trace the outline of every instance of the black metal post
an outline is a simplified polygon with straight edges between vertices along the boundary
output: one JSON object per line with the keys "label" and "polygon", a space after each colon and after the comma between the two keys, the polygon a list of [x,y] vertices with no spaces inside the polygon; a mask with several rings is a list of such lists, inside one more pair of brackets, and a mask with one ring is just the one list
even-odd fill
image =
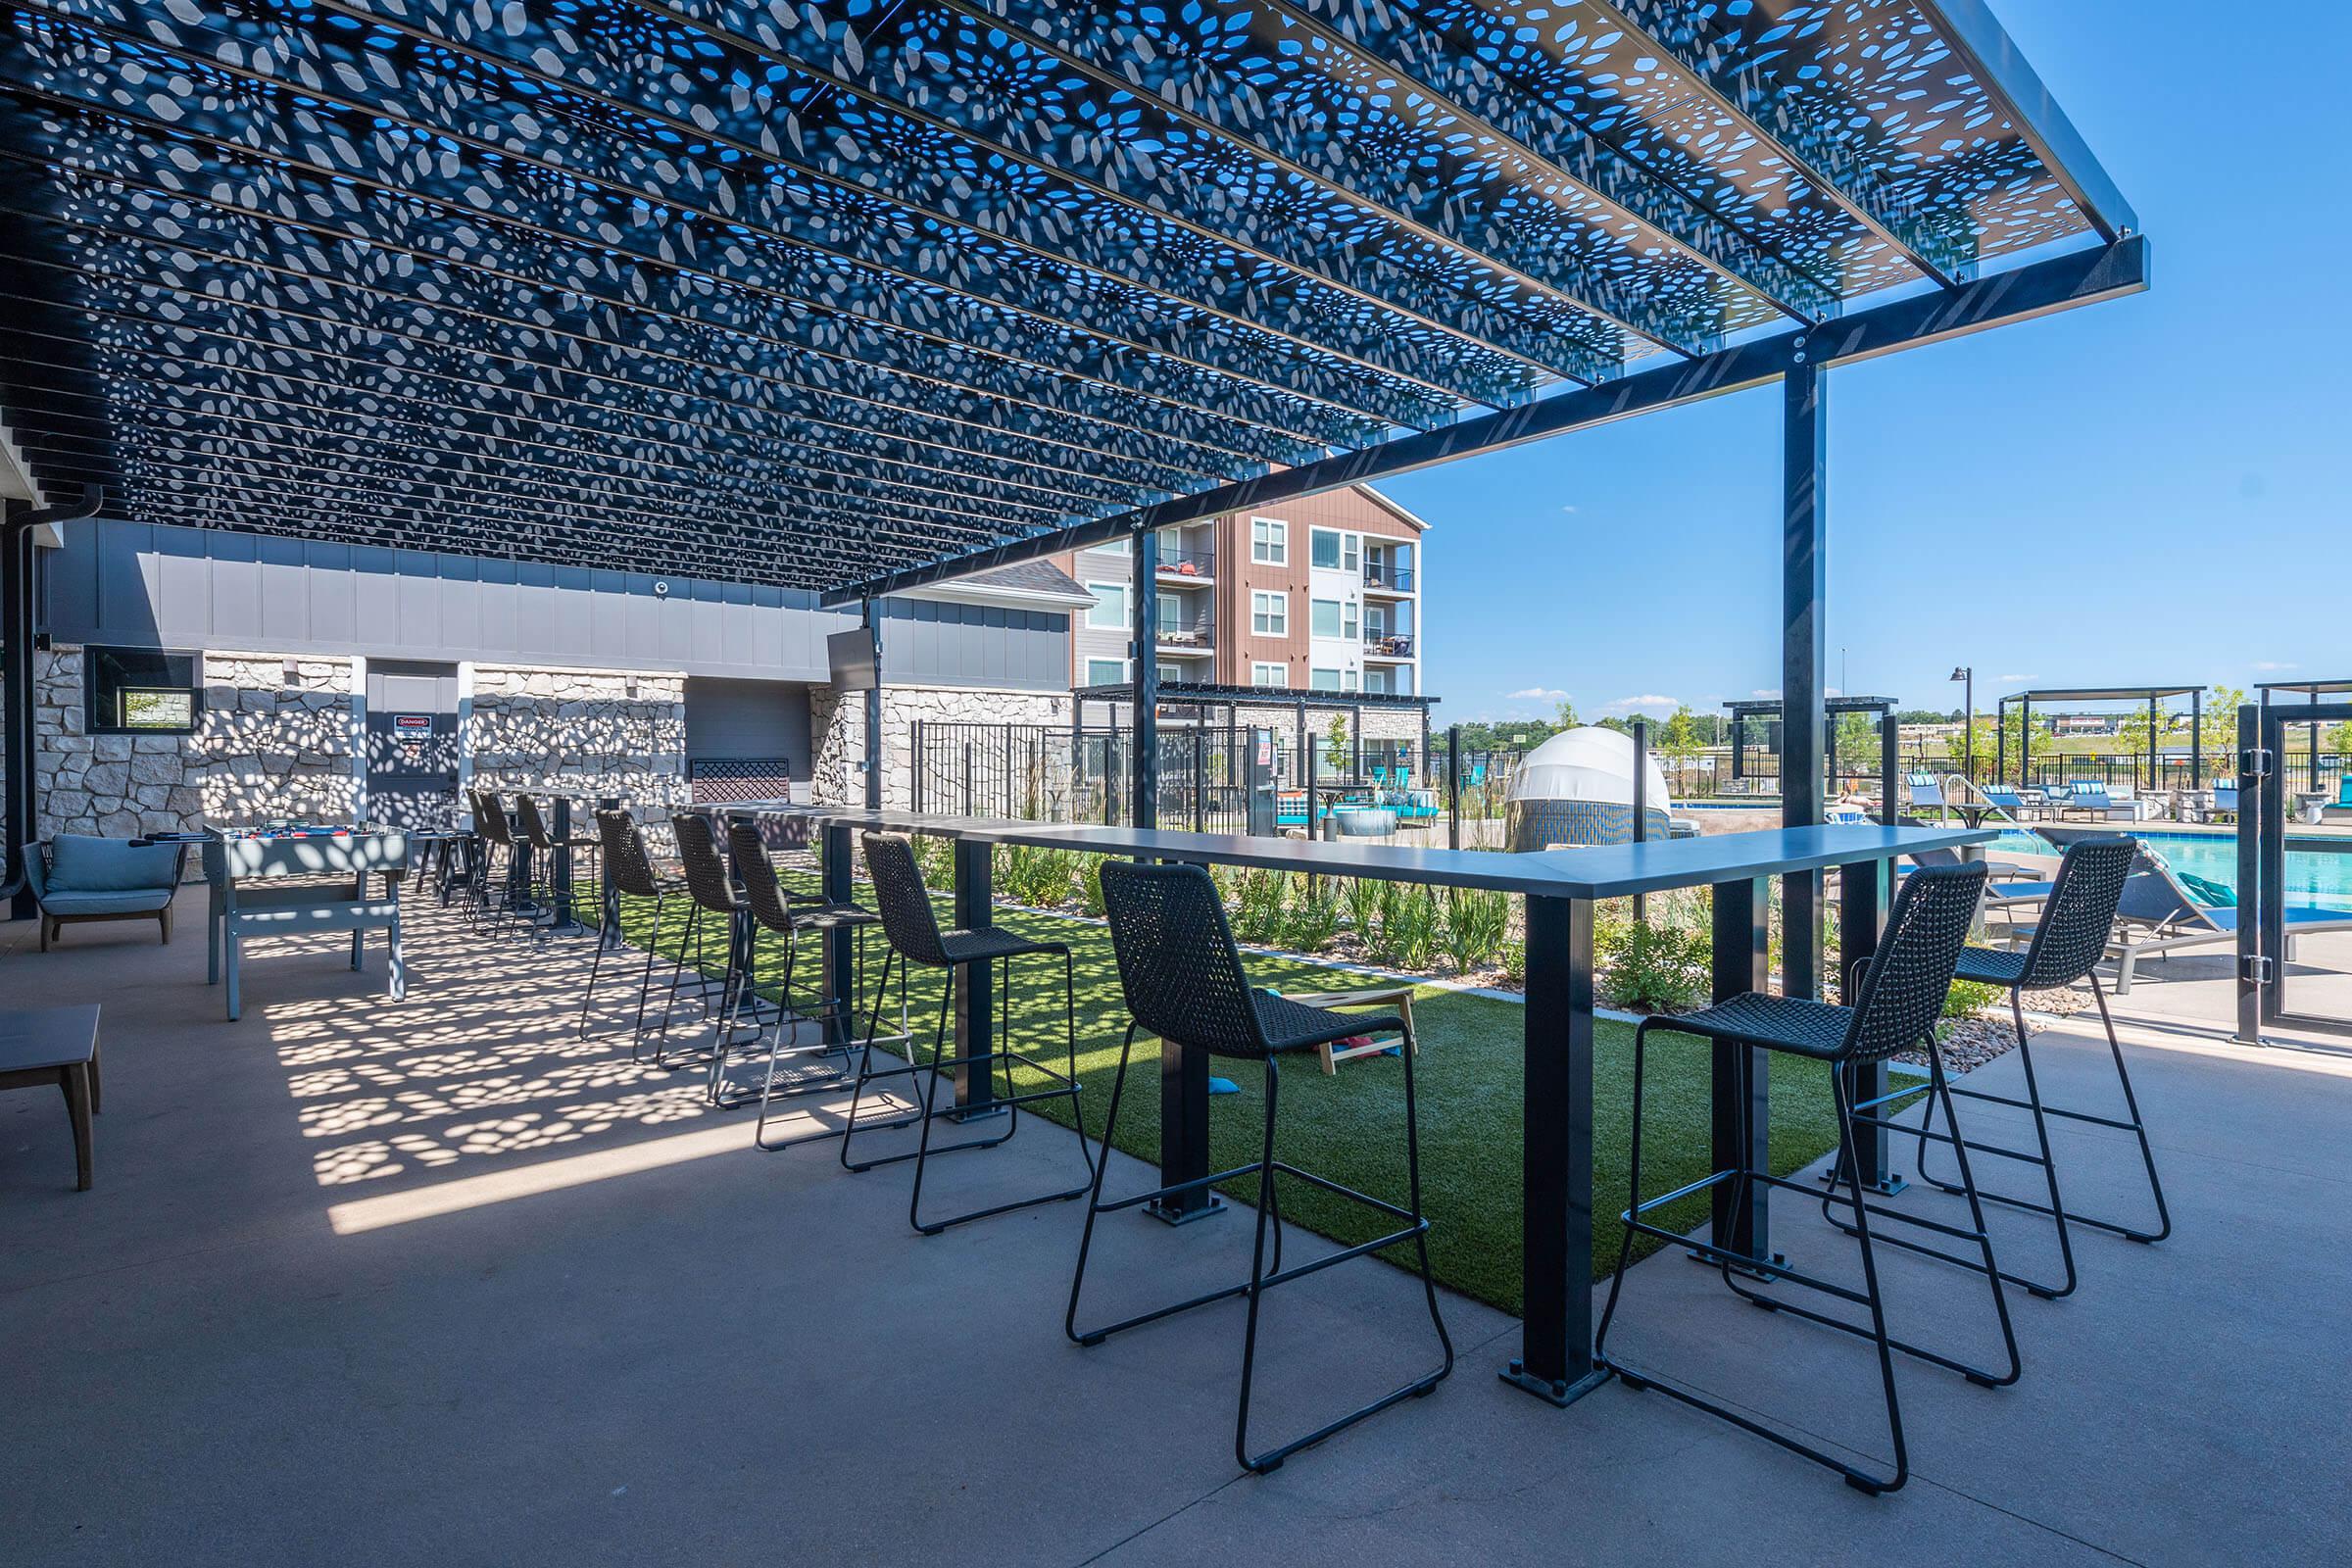
{"label": "black metal post", "polygon": [[[984,958],[957,966],[954,977],[956,1054],[965,1062],[955,1073],[956,1115],[962,1120],[1002,1111],[996,1101],[993,1071],[996,976],[992,959]],[[993,927],[993,847],[987,843],[957,837],[954,842],[956,926],[971,932]]]}
{"label": "black metal post", "polygon": [[9,501],[0,514],[0,643],[5,643],[5,677],[0,682],[0,705],[5,722],[5,808],[6,864],[3,872],[13,893],[11,919],[37,918],[39,907],[27,884],[26,867],[36,838],[34,738],[34,572],[32,525],[24,520],[30,508]]}
{"label": "black metal post", "polygon": [[2202,789],[2203,768],[2201,705],[2202,688],[2190,693],[2191,710],[2190,776],[2188,788]]}
{"label": "black metal post", "polygon": [[926,795],[925,777],[928,770],[928,762],[923,719],[910,720],[910,770],[909,791],[910,808],[918,813],[924,810]]}
{"label": "black metal post", "polygon": [[863,753],[865,775],[864,804],[868,809],[879,809],[883,807],[882,749],[883,702],[882,685],[882,605],[870,597],[862,600],[862,621],[868,633],[874,684],[864,693],[864,726]]}
{"label": "black metal post", "polygon": [[[824,929],[821,942],[823,996],[830,1004],[824,1014],[825,1041],[837,1044],[853,1037],[857,1025],[854,1014],[860,999],[854,996],[855,947],[853,928],[837,922]],[[826,821],[821,828],[820,891],[827,904],[846,905],[855,900],[855,831],[846,823]]]}
{"label": "black metal post", "polygon": [[[1711,1079],[1713,1169],[1766,1170],[1769,1125],[1769,1074],[1763,1054],[1754,1048],[1717,1043],[1712,1048]],[[1718,1004],[1743,994],[1769,992],[1769,878],[1753,878],[1712,886],[1712,998]],[[1768,1187],[1750,1181],[1743,1196],[1729,1182],[1712,1190],[1713,1242],[1760,1262],[1770,1261]]]}
{"label": "black metal post", "polygon": [[[1784,475],[1783,821],[1788,827],[1817,825],[1824,820],[1824,785],[1818,766],[1824,752],[1824,697],[1826,564],[1826,383],[1819,366],[1810,363],[1792,368],[1784,375]],[[1819,999],[1821,967],[1821,876],[1808,870],[1784,877],[1784,989],[1791,997]]]}
{"label": "black metal post", "polygon": [[[1634,770],[1632,784],[1632,841],[1638,844],[1646,841],[1646,776],[1648,752],[1647,719],[1637,715],[1632,721],[1632,737],[1634,749]],[[1633,900],[1634,920],[1639,924],[1646,922],[1647,895],[1636,894]]]}
{"label": "black metal post", "polygon": [[1319,745],[1307,748],[1303,760],[1303,785],[1305,800],[1305,836],[1311,840],[1320,837],[1317,810]]}
{"label": "black metal post", "polygon": [[1966,666],[1964,672],[1964,771],[1968,784],[1973,787],[1976,783],[1974,772],[1974,744],[1973,666]]}
{"label": "black metal post", "polygon": [[1882,822],[1887,826],[1900,826],[1902,818],[1897,796],[1899,763],[1899,723],[1892,712],[1886,712],[1881,717],[1881,746]]}
{"label": "black metal post", "polygon": [[1994,773],[1996,780],[2006,777],[2006,742],[2005,717],[2008,698],[1996,699],[1996,763]]}
{"label": "black metal post", "polygon": [[2158,728],[2160,715],[2158,699],[2151,697],[2148,704],[2149,735],[2147,788],[2152,794],[2158,787]]}
{"label": "black metal post", "polygon": [[1193,804],[1192,818],[1194,831],[1202,831],[1205,827],[1206,753],[1207,730],[1205,709],[1196,704],[1194,728],[1192,738],[1192,790]]}
{"label": "black metal post", "polygon": [[2031,788],[2031,724],[2032,705],[2030,699],[2021,699],[2020,704],[2021,716],[2019,789]]}
{"label": "black metal post", "polygon": [[1527,981],[1523,1013],[1523,1321],[1521,1353],[1501,1372],[1505,1381],[1563,1406],[1604,1381],[1592,1356],[1593,910],[1590,902],[1532,895],[1527,901]]}
{"label": "black metal post", "polygon": [[1136,534],[1133,553],[1132,614],[1133,780],[1131,820],[1135,827],[1149,829],[1158,826],[1158,747],[1157,714],[1159,687],[1155,650],[1156,628],[1158,534],[1148,529]]}
{"label": "black metal post", "polygon": [[0,727],[5,733],[0,749],[6,771],[4,790],[0,788],[0,826],[4,826],[6,859],[0,896],[10,901],[11,918],[36,918],[39,907],[29,889],[29,862],[37,833],[34,681],[39,569],[33,531],[44,524],[82,520],[97,515],[105,501],[102,487],[85,484],[77,504],[27,509],[14,503],[0,504],[0,642],[5,642],[4,666],[0,666]]}
{"label": "black metal post", "polygon": [[1460,850],[1460,813],[1459,805],[1461,730],[1458,724],[1448,725],[1447,737],[1448,751],[1446,781],[1448,806],[1448,849]]}
{"label": "black metal post", "polygon": [[551,879],[557,918],[550,931],[557,934],[576,934],[584,929],[576,917],[573,897],[575,874],[572,841],[572,815],[570,799],[558,794],[552,801],[552,832],[555,842]]}
{"label": "black metal post", "polygon": [[2237,882],[2240,911],[2237,931],[2236,1040],[2247,1045],[2261,1044],[2263,926],[2264,920],[2262,837],[2268,826],[2269,787],[2260,764],[2268,698],[2266,692],[2262,709],[2250,703],[2239,708],[2236,726],[2238,804],[2236,834]]}

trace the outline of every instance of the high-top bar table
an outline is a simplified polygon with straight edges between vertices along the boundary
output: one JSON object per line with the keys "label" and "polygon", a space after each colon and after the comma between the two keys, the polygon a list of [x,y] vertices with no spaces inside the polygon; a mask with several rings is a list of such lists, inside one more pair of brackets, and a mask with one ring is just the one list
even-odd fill
{"label": "high-top bar table", "polygon": [[[1563,1406],[1602,1381],[1592,1359],[1593,907],[1600,901],[1697,886],[1713,888],[1714,997],[1768,990],[1769,879],[1788,873],[1840,867],[1841,958],[1849,975],[1876,950],[1892,860],[1917,851],[1981,845],[1997,836],[1991,830],[1822,826],[1525,854],[1416,849],[1191,832],[930,816],[920,813],[749,803],[723,808],[735,814],[793,814],[822,826],[828,896],[849,896],[852,832],[865,828],[943,834],[956,841],[956,924],[974,929],[991,923],[990,850],[1004,844],[1514,892],[1527,897],[1527,972],[1524,1039],[1522,1351],[1501,1373],[1511,1383]],[[1718,1044],[1712,1051],[1714,1168],[1766,1168],[1769,1118],[1768,1073],[1759,1051]],[[1162,1042],[1161,1183],[1171,1185],[1209,1174],[1206,1057]],[[1769,1267],[1768,1188],[1750,1182],[1747,1202],[1735,1206],[1732,1183],[1713,1191],[1715,1240]],[[957,1011],[958,1054],[987,1055],[992,1001],[983,990]],[[1867,1180],[1891,1186],[1883,1135],[1855,1152]],[[975,1071],[957,1082],[958,1106],[985,1110],[989,1075]],[[1857,1070],[1856,1092],[1864,1100],[1884,1092],[1885,1066]],[[1173,1220],[1209,1210],[1214,1198],[1202,1191]]]}

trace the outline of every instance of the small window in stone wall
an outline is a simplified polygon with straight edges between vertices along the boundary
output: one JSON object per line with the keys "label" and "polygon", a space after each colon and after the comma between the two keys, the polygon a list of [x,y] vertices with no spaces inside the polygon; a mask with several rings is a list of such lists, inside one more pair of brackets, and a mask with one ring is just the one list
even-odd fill
{"label": "small window in stone wall", "polygon": [[95,734],[155,733],[193,734],[202,709],[202,695],[197,676],[198,657],[192,654],[131,649],[92,647],[85,649],[86,731]]}

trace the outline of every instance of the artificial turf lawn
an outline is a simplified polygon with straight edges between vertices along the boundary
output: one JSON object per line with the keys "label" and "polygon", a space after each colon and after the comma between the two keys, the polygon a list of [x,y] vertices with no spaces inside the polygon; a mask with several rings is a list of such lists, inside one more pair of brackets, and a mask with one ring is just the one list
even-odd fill
{"label": "artificial turf lawn", "polygon": [[[1523,1006],[1498,1000],[1423,987],[1415,995],[1423,1194],[1433,1266],[1447,1285],[1514,1314],[1519,1311]],[[1311,1051],[1283,1058],[1276,1134],[1277,1157],[1393,1202],[1406,1201],[1401,1061],[1384,1054],[1357,1058],[1326,1077]],[[1075,962],[1078,1061],[1088,1132],[1100,1138],[1127,1019],[1107,928],[1084,920],[999,906],[995,923],[1025,937],[1068,943]],[[1652,1033],[1648,1068],[1644,1190],[1654,1195],[1698,1179],[1709,1170],[1709,1047],[1690,1036]],[[1604,1019],[1596,1023],[1593,1074],[1593,1273],[1597,1279],[1613,1268],[1622,1233],[1632,1104],[1633,1026]],[[1783,1176],[1818,1158],[1837,1143],[1825,1066],[1778,1054],[1771,1057],[1771,1170]],[[1014,959],[1010,1031],[1015,1050],[1058,1066],[1064,1050],[1061,967],[1057,958]],[[1255,1161],[1263,1118],[1263,1070],[1242,1060],[1211,1068],[1239,1084],[1240,1094],[1211,1097],[1211,1159],[1218,1170]],[[1140,1039],[1126,1082],[1115,1143],[1125,1153],[1157,1162],[1158,1042]],[[1282,1217],[1348,1244],[1382,1234],[1384,1217],[1302,1183],[1282,1184]],[[1252,983],[1288,992],[1361,989],[1365,977],[1319,965],[1245,955]],[[916,1044],[927,1052],[944,979],[939,971],[914,969],[906,991]],[[782,971],[781,940],[762,930],[757,968],[766,994]],[[1707,1217],[1703,1193],[1658,1214],[1668,1228],[1694,1229]],[[650,935],[652,906],[624,899],[622,929],[638,945]],[[726,945],[720,918],[710,914],[704,937],[705,969],[719,969]],[[1023,1109],[1068,1125],[1070,1102],[1055,1100]],[[664,952],[686,933],[676,899],[663,925]],[[1229,1195],[1254,1204],[1255,1180],[1228,1184]],[[869,963],[878,974],[883,942],[877,928],[868,936]],[[1018,1089],[1048,1088],[1048,1080],[1016,1067]],[[814,893],[815,877],[784,871],[787,886]],[[808,996],[814,981],[796,977],[796,991]],[[895,1029],[895,995],[882,1031]],[[814,957],[815,943],[803,942],[803,962]],[[1408,1247],[1384,1255],[1409,1263]],[[1637,1256],[1655,1247],[1637,1238]]]}

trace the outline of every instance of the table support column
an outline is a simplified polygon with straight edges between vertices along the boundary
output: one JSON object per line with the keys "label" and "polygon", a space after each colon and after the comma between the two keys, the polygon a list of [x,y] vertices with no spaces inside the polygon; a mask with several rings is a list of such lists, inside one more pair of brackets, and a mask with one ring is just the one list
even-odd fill
{"label": "table support column", "polygon": [[574,852],[571,846],[572,834],[571,801],[559,795],[552,800],[552,833],[555,843],[550,876],[557,918],[550,929],[553,934],[578,934],[584,930],[574,911]]}
{"label": "table support column", "polygon": [[[859,999],[855,994],[855,932],[847,926],[836,925],[821,931],[822,996],[833,1004],[825,1009],[825,1043],[840,1044],[858,1037]],[[849,904],[855,897],[855,833],[848,824],[825,822],[821,827],[820,894],[828,904]]]}
{"label": "table support column", "polygon": [[[1753,1048],[1717,1042],[1711,1046],[1712,1169],[1762,1171],[1768,1170],[1769,1076],[1767,1054]],[[1715,884],[1712,889],[1712,1000],[1719,1004],[1741,994],[1769,991],[1769,917],[1771,882],[1765,877]],[[1717,1245],[1762,1262],[1777,1261],[1769,1243],[1769,1190],[1763,1183],[1750,1182],[1743,1200],[1733,1184],[1718,1185],[1712,1192],[1712,1239]]]}
{"label": "table support column", "polygon": [[1523,1322],[1521,1354],[1500,1373],[1504,1381],[1564,1406],[1606,1380],[1592,1360],[1592,1263],[1593,907],[1586,901],[1536,895],[1527,899],[1527,979],[1524,1014],[1523,1231]]}
{"label": "table support column", "polygon": [[[1824,709],[1826,560],[1826,384],[1820,365],[1809,363],[1791,367],[1784,376],[1784,640],[1782,787],[1784,827],[1814,826],[1825,820],[1824,768],[1828,730]],[[1789,997],[1820,998],[1822,880],[1819,871],[1792,872],[1784,878],[1783,988]]]}
{"label": "table support column", "polygon": [[[1163,1040],[1160,1044],[1160,1185],[1173,1185],[1210,1175],[1209,1129],[1209,1058],[1207,1053]],[[1204,1188],[1152,1201],[1147,1210],[1166,1223],[1182,1224],[1222,1210],[1223,1199]]]}
{"label": "table support column", "polygon": [[[1892,861],[1873,860],[1839,867],[1839,1000],[1850,1006],[1857,1001],[1859,981],[1879,944],[1886,905],[1885,890]],[[1900,1193],[1907,1182],[1889,1167],[1888,1135],[1883,1128],[1862,1128],[1859,1149],[1846,1151],[1847,1157],[1857,1159],[1860,1181],[1883,1195]],[[1887,1091],[1888,1074],[1885,1060],[1844,1068],[1849,1103],[1859,1104],[1883,1097]],[[1885,1115],[1889,1107],[1883,1106],[1871,1114]]]}
{"label": "table support column", "polygon": [[[997,1006],[995,961],[983,959],[958,966],[955,974],[954,1050],[958,1058],[973,1058],[956,1070],[955,1095],[956,1119],[967,1120],[1003,1112],[996,1101],[993,1071],[995,1010]],[[954,841],[955,880],[955,923],[960,929],[978,931],[993,926],[993,875],[992,847],[989,843],[959,838]]]}

